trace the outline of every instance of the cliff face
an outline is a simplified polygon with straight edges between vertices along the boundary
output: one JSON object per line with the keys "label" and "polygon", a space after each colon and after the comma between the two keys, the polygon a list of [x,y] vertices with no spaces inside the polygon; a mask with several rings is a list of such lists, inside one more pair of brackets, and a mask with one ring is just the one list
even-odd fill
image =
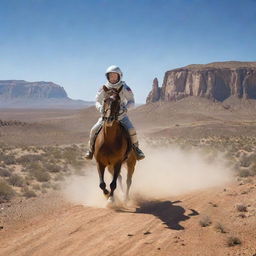
{"label": "cliff face", "polygon": [[62,98],[68,98],[67,94],[63,87],[60,86],[51,82],[29,82],[22,80],[0,80],[0,98],[5,100],[17,98],[32,99],[46,99],[55,98],[59,99]]}
{"label": "cliff face", "polygon": [[162,87],[160,88],[153,82],[153,90],[148,94],[147,102],[153,102],[157,100],[168,101],[177,100],[189,96],[200,96],[219,101],[223,101],[231,96],[247,99],[256,99],[256,62],[221,62],[217,63],[212,63],[204,65],[190,65],[185,67],[172,70],[166,72],[164,78]]}

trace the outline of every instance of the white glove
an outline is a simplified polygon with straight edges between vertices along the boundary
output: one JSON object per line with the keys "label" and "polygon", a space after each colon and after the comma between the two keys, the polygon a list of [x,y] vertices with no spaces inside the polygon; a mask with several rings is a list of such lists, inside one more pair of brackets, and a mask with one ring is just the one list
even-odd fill
{"label": "white glove", "polygon": [[100,110],[100,113],[103,114],[104,113],[104,109],[103,105],[102,105],[99,110]]}

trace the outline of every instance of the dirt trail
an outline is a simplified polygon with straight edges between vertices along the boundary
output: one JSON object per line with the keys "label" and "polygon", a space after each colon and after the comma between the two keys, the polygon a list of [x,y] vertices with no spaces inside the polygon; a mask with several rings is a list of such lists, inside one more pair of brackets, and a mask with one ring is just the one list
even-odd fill
{"label": "dirt trail", "polygon": [[[32,217],[19,225],[15,225],[1,231],[0,246],[0,255],[17,256],[33,256],[50,255],[67,256],[74,255],[78,256],[103,255],[199,255],[253,255],[256,251],[256,231],[255,217],[241,218],[237,217],[237,213],[233,210],[235,202],[239,202],[243,199],[250,203],[254,207],[255,187],[249,184],[239,186],[235,184],[223,191],[223,187],[204,190],[161,200],[143,201],[125,210],[117,210],[105,208],[95,208],[76,204],[66,203],[53,211]],[[233,247],[227,247],[225,243],[227,237],[232,234],[237,234],[244,244]],[[205,227],[201,227],[198,222],[205,214],[211,217],[212,225]],[[219,220],[228,230],[228,234],[223,234],[216,231],[213,226]],[[243,190],[251,190],[247,194],[239,193]]]}

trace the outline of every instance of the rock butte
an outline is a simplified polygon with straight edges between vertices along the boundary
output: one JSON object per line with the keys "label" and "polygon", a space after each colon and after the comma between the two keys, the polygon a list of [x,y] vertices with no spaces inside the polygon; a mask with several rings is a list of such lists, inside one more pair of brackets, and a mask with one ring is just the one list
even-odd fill
{"label": "rock butte", "polygon": [[168,71],[165,74],[162,87],[159,87],[157,77],[153,81],[153,87],[148,96],[146,102],[167,101],[175,101],[190,96],[198,96],[207,98],[216,101],[223,101],[231,96],[244,99],[256,99],[256,62],[245,62],[232,61],[228,62],[217,62],[206,64],[195,65],[190,65]]}

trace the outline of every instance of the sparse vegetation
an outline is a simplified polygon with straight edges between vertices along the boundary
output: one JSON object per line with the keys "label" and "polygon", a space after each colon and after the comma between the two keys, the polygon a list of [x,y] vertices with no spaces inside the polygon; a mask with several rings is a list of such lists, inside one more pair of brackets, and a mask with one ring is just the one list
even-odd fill
{"label": "sparse vegetation", "polygon": [[239,177],[249,177],[251,174],[249,170],[247,169],[239,169],[238,174]]}
{"label": "sparse vegetation", "polygon": [[14,164],[16,163],[16,159],[15,159],[14,155],[10,154],[6,154],[2,152],[0,154],[0,161],[2,161],[5,163],[3,164],[9,165]]}
{"label": "sparse vegetation", "polygon": [[4,180],[0,179],[0,202],[5,200],[7,201],[11,199],[15,194],[15,192],[11,186]]}
{"label": "sparse vegetation", "polygon": [[23,177],[17,174],[13,174],[9,177],[8,182],[9,184],[15,186],[19,187],[23,187],[25,185],[25,181]]}
{"label": "sparse vegetation", "polygon": [[231,236],[227,238],[227,246],[232,247],[230,246],[240,245],[241,244],[241,240],[237,237],[233,236]]}
{"label": "sparse vegetation", "polygon": [[10,177],[11,175],[11,173],[8,169],[4,168],[0,168],[0,176],[3,177]]}
{"label": "sparse vegetation", "polygon": [[30,164],[38,161],[43,161],[43,159],[44,159],[42,155],[36,154],[25,154],[27,155],[23,155],[17,159],[17,163],[24,165]]}
{"label": "sparse vegetation", "polygon": [[[60,146],[56,145],[48,146],[31,146],[25,145],[17,147],[1,143],[0,146],[0,175],[9,185],[19,187],[28,186],[29,189],[43,193],[50,190],[58,188],[55,181],[62,181],[67,177],[73,174],[78,175],[85,175],[85,168],[81,168],[87,164],[83,157],[86,146],[85,144],[78,145],[74,144],[67,146]],[[223,152],[228,161],[229,165],[234,167],[237,171],[237,176],[241,179],[240,183],[245,184],[248,178],[256,175],[256,155],[254,152],[256,148],[256,139],[251,137],[241,136],[232,136],[228,137],[220,136],[209,136],[204,138],[198,138],[174,137],[168,138],[164,137],[156,139],[147,138],[147,142],[155,147],[165,145],[174,144],[179,146],[185,150],[190,151],[200,150],[201,155],[208,161],[215,159],[219,152]],[[208,218],[203,218],[200,225],[205,226],[210,225]],[[210,203],[214,208],[219,206],[215,203]],[[18,165],[19,168],[12,167],[12,164]],[[21,193],[16,188],[17,194]],[[36,182],[42,183],[41,185]]]}
{"label": "sparse vegetation", "polygon": [[236,207],[237,211],[242,212],[247,212],[247,206],[243,204],[240,204],[236,205]]}
{"label": "sparse vegetation", "polygon": [[45,169],[46,169],[50,172],[56,173],[61,171],[62,169],[59,165],[55,164],[47,163],[44,165]]}
{"label": "sparse vegetation", "polygon": [[214,227],[217,232],[223,233],[227,233],[227,232],[224,226],[222,226],[224,225],[219,222],[217,222]]}
{"label": "sparse vegetation", "polygon": [[[53,181],[63,181],[65,177],[73,174],[78,175],[84,175],[84,171],[80,168],[85,165],[85,160],[83,158],[84,150],[85,146],[78,146],[75,144],[68,146],[29,146],[25,145],[20,147],[10,146],[6,144],[0,144],[0,177],[3,177],[5,184],[5,188],[8,184],[10,189],[16,190],[16,194],[26,197],[26,198],[36,196],[35,190],[39,193],[45,193],[51,190],[59,190],[60,184]],[[16,187],[21,187],[21,190],[14,188]],[[15,168],[12,164],[16,164]],[[41,185],[37,183],[41,183]]]}
{"label": "sparse vegetation", "polygon": [[29,189],[26,187],[23,189],[23,196],[25,196],[27,198],[36,197],[37,196],[35,192],[34,191]]}
{"label": "sparse vegetation", "polygon": [[202,227],[206,227],[210,225],[211,225],[212,222],[211,221],[209,216],[206,216],[202,217],[199,221],[199,225]]}
{"label": "sparse vegetation", "polygon": [[45,182],[50,180],[51,178],[51,177],[47,171],[46,170],[39,168],[41,169],[35,169],[31,171],[31,174],[35,177],[37,181],[41,182]]}

